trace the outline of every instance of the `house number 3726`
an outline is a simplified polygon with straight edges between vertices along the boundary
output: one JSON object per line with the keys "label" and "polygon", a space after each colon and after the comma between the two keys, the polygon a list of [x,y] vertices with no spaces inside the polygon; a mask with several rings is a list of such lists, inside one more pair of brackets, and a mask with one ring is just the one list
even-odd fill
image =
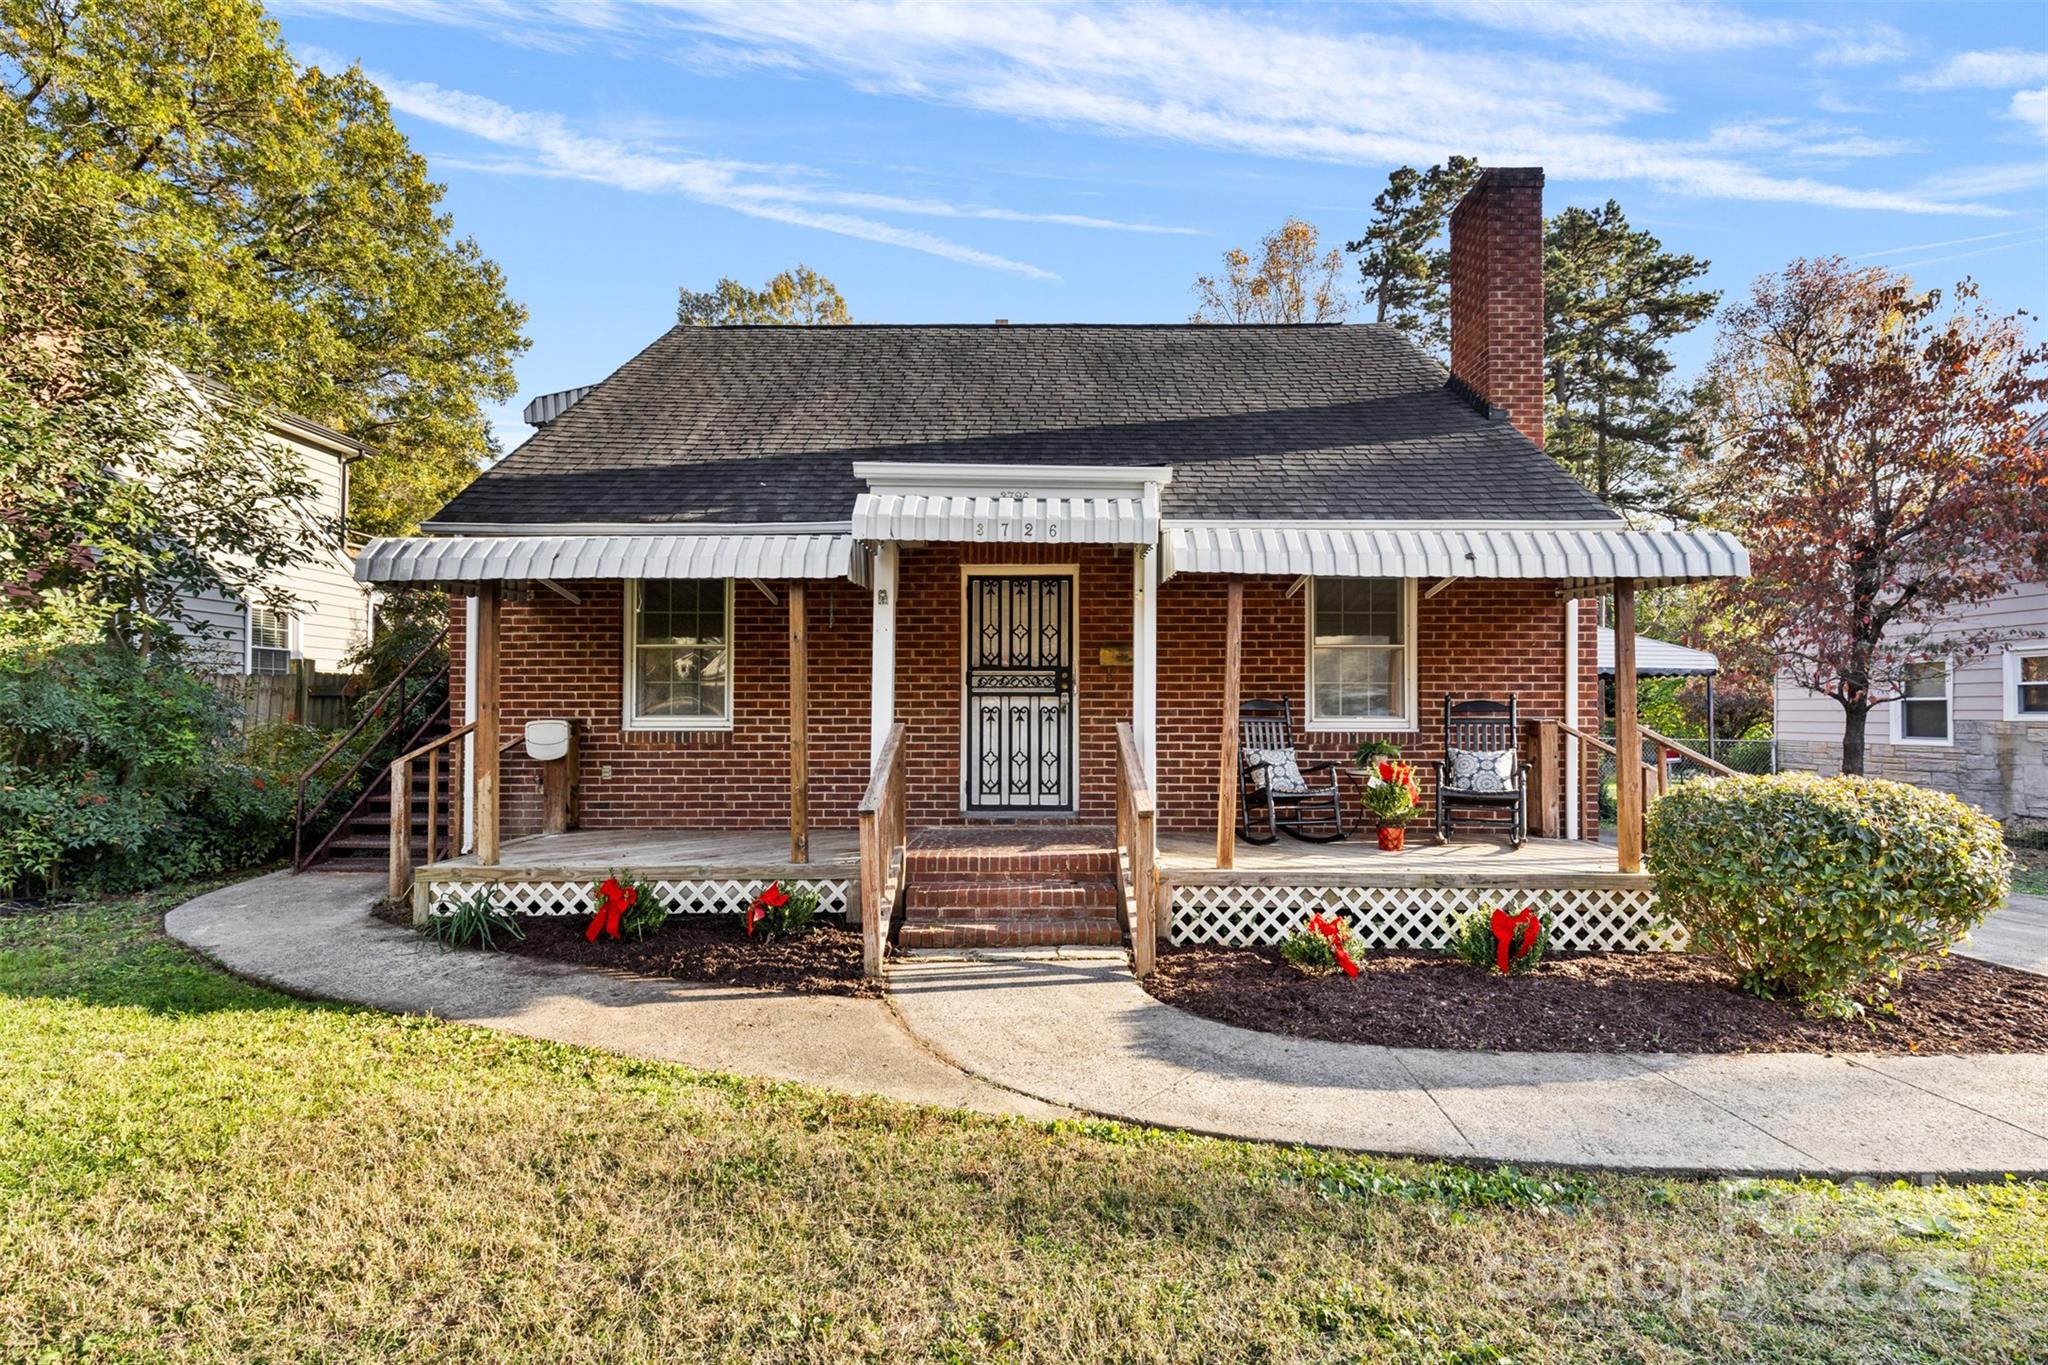
{"label": "house number 3726", "polygon": [[1056,523],[1047,523],[1042,526],[1034,520],[1015,521],[999,521],[992,523],[985,521],[977,521],[974,526],[974,539],[985,540],[990,538],[993,530],[994,537],[1001,540],[1053,540],[1057,539],[1059,529]]}

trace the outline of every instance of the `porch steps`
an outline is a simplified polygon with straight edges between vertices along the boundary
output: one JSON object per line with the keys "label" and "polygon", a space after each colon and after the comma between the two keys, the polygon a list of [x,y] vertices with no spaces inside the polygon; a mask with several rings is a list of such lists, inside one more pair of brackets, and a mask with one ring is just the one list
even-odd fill
{"label": "porch steps", "polygon": [[906,950],[1113,945],[1122,943],[1116,852],[1111,831],[1094,825],[1048,824],[948,827],[921,831],[910,839],[906,860],[905,913],[897,944]]}

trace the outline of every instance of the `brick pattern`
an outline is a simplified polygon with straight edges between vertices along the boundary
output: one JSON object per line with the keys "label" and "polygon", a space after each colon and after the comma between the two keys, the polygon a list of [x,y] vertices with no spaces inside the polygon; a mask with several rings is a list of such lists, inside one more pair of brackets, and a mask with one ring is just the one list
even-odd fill
{"label": "brick pattern", "polygon": [[[583,827],[772,829],[787,827],[787,609],[744,582],[734,590],[735,722],[732,731],[646,735],[622,731],[623,593],[617,582],[574,583],[581,606],[541,590],[503,608],[503,734],[517,736],[528,719],[567,716],[580,724]],[[976,563],[1077,564],[1078,819],[1105,825],[1113,818],[1115,725],[1130,715],[1130,666],[1100,662],[1101,649],[1131,642],[1129,552],[1105,547],[935,546],[903,549],[899,584],[898,713],[908,726],[911,828],[961,824],[961,565]],[[1467,579],[1418,604],[1420,730],[1386,735],[1416,760],[1440,757],[1442,696],[1516,695],[1526,716],[1556,716],[1562,708],[1562,605],[1549,583]],[[1183,574],[1162,586],[1159,611],[1159,806],[1162,828],[1213,828],[1226,578]],[[866,591],[849,583],[813,581],[810,596],[812,821],[816,828],[851,828],[867,777],[871,612]],[[1306,591],[1288,598],[1286,578],[1246,579],[1243,698],[1289,696],[1302,717],[1307,704]],[[540,772],[516,747],[504,757],[505,837],[537,833],[541,815]],[[1598,701],[1593,610],[1581,611],[1581,729],[1597,728]],[[1306,757],[1347,759],[1367,732],[1302,735]],[[455,678],[463,676],[463,603],[456,597],[451,614]],[[1581,807],[1589,831],[1598,815],[1590,764]],[[457,725],[464,721],[459,680],[453,697]],[[1426,803],[1435,778],[1423,771]]]}
{"label": "brick pattern", "polygon": [[904,948],[953,948],[1121,943],[1116,855],[1111,828],[1061,824],[931,829],[914,836],[906,852],[906,907],[898,943]]}
{"label": "brick pattern", "polygon": [[1491,405],[1505,410],[1513,424],[1540,448],[1544,442],[1544,308],[1541,169],[1488,169],[1452,213],[1450,231],[1451,373]]}

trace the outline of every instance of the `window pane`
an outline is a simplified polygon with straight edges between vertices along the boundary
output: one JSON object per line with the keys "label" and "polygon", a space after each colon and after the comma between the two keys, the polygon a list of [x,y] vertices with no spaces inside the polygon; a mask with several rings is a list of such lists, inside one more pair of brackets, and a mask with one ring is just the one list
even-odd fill
{"label": "window pane", "polygon": [[1906,669],[1904,695],[1910,698],[1943,698],[1947,693],[1947,669],[1945,663],[1937,660],[1909,665]]}
{"label": "window pane", "polygon": [[648,644],[724,644],[726,587],[722,580],[651,580],[642,585],[637,639]]}
{"label": "window pane", "polygon": [[2020,681],[2026,684],[2048,684],[2048,654],[2023,656],[2020,660]]}
{"label": "window pane", "polygon": [[1398,683],[1400,651],[1382,648],[1328,647],[1316,649],[1313,659],[1315,715],[1327,719],[1361,718],[1391,715],[1401,710]]}
{"label": "window pane", "polygon": [[641,584],[635,628],[635,715],[642,720],[719,720],[726,715],[728,680],[726,585],[722,580],[651,580]]}
{"label": "window pane", "polygon": [[2048,681],[2041,682],[2023,682],[2018,689],[2018,710],[2024,714],[2048,714]]}
{"label": "window pane", "polygon": [[1315,585],[1316,635],[1319,642],[1362,644],[1401,644],[1402,581],[1393,579],[1326,579],[1318,579]]}
{"label": "window pane", "polygon": [[250,613],[251,644],[259,648],[290,650],[290,614],[274,608],[262,607],[252,607]]}
{"label": "window pane", "polygon": [[1905,737],[1919,739],[1948,739],[1948,706],[1946,701],[1907,700],[1900,703],[1903,708],[1903,733]]}

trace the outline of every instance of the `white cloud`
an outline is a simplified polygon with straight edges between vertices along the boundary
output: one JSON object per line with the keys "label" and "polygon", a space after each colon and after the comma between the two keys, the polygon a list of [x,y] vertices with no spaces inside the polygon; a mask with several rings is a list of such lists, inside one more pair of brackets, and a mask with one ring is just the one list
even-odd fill
{"label": "white cloud", "polygon": [[1905,58],[1911,50],[1904,36],[1890,25],[1879,24],[1869,28],[1841,33],[1818,49],[1814,55],[1815,62],[1829,66],[1859,67],[1895,62]]}
{"label": "white cloud", "polygon": [[1695,53],[1770,47],[1789,43],[1811,32],[1807,25],[1776,19],[1761,19],[1722,4],[1681,4],[1671,0],[1616,0],[1593,4],[1531,3],[1526,0],[1434,0],[1431,9],[1474,23],[1509,31],[1527,32],[1590,45],[1671,53]]}
{"label": "white cloud", "polygon": [[[1327,10],[1262,11],[1109,3],[1083,8],[1026,0],[996,6],[857,0],[827,6],[794,0],[620,0],[597,9],[592,41],[615,43],[638,26],[642,48],[672,54],[712,49],[723,59],[832,74],[857,89],[1017,119],[1272,157],[1370,166],[1431,161],[1463,151],[1496,165],[1542,165],[1558,180],[1638,181],[1688,195],[1917,213],[1999,213],[1995,207],[1894,189],[1839,184],[1783,170],[1802,161],[1877,158],[1904,147],[1849,132],[1799,148],[1729,147],[1707,136],[1639,136],[1628,130],[1634,119],[1670,113],[1663,94],[1590,65],[1497,48],[1430,46],[1402,33],[1332,29]],[[1658,4],[1582,7],[1499,7],[1475,3],[1449,6],[1457,15],[1591,35],[1603,25],[1609,43],[1671,49],[1682,40],[1754,45],[1777,40],[1784,22],[1726,9],[1699,11]],[[430,0],[438,16],[481,26],[572,27],[583,12],[500,0]],[[351,0],[311,0],[326,9],[346,8]]]}
{"label": "white cloud", "polygon": [[2012,98],[2008,113],[2009,117],[2027,126],[2039,137],[2048,141],[2048,88],[2017,91]]}
{"label": "white cloud", "polygon": [[2032,51],[2013,48],[1966,52],[1952,56],[1928,71],[1906,77],[1900,84],[1915,90],[1948,90],[1970,88],[2010,88],[2048,79],[2048,51]]}

